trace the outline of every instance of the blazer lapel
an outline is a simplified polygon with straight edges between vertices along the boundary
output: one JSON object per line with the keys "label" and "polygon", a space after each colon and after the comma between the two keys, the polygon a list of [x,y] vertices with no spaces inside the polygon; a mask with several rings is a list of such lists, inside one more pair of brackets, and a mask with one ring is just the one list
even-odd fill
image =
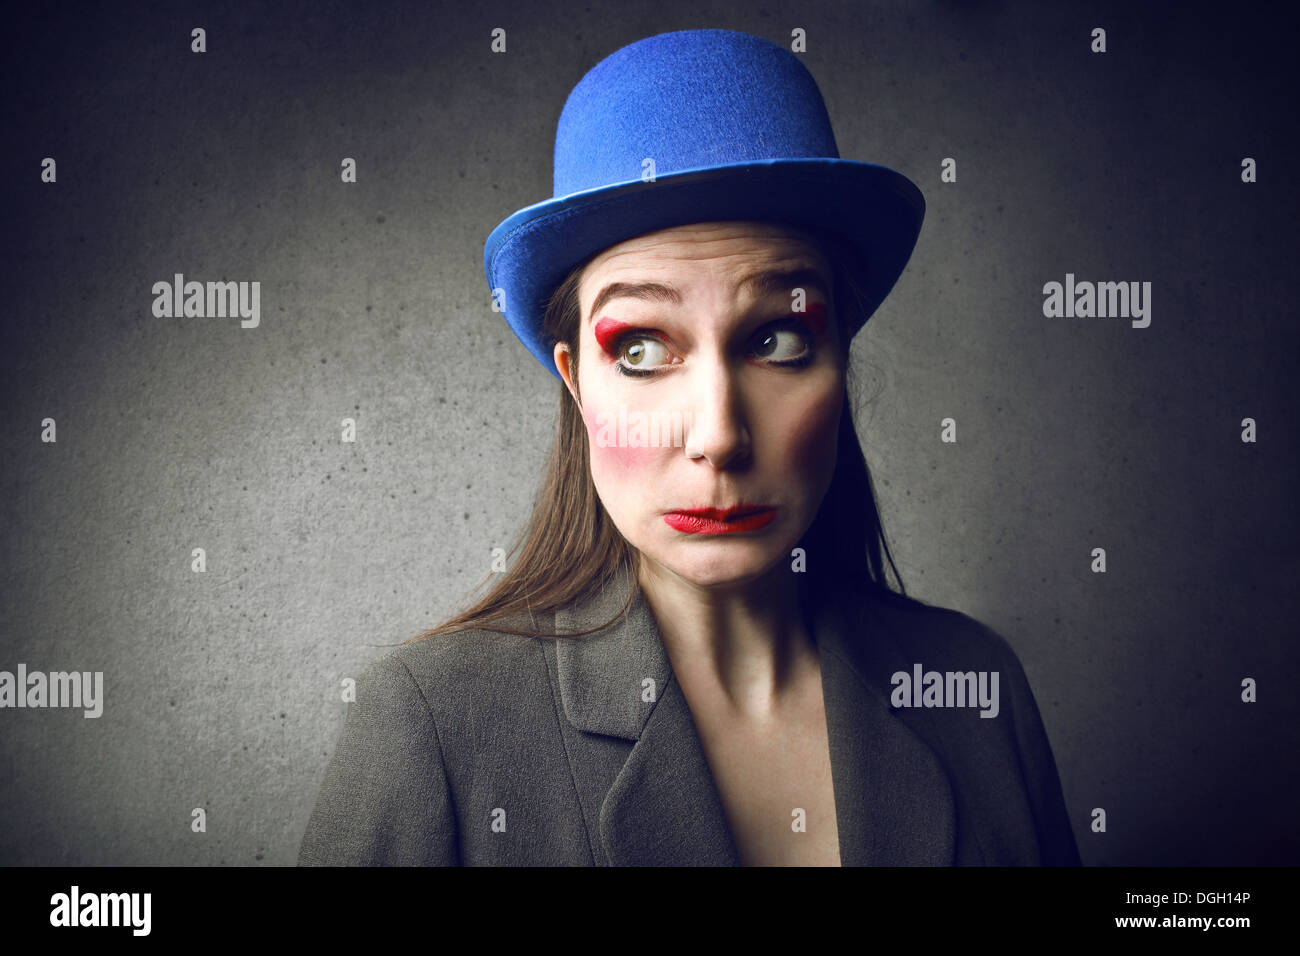
{"label": "blazer lapel", "polygon": [[[577,638],[557,638],[556,655],[559,686],[565,717],[579,730],[633,741],[633,746],[606,793],[599,814],[600,836],[612,865],[738,865],[739,857],[689,706],[678,684],[651,612],[637,588],[628,613],[601,630]],[[954,843],[953,799],[947,779],[933,751],[890,709],[888,674],[910,668],[870,615],[851,615],[843,608],[823,608],[812,619],[819,650],[842,865],[952,864]],[[595,627],[612,618],[625,603],[629,582],[607,586],[598,596],[556,613],[557,631]]]}
{"label": "blazer lapel", "polygon": [[814,616],[814,631],[820,657],[842,866],[953,865],[955,852],[955,809],[950,784],[937,756],[925,741],[900,719],[889,703],[891,674],[912,668],[890,639],[883,618],[872,613],[869,598],[820,609]]}
{"label": "blazer lapel", "polygon": [[[686,701],[675,678],[651,611],[637,589],[628,613],[608,627],[583,637],[557,640],[557,670],[563,708],[567,719],[580,730],[636,741],[605,796],[599,815],[600,836],[612,865],[737,865],[739,860],[715,784]],[[627,585],[609,585],[594,599],[556,613],[557,630],[584,629],[608,621],[626,601]]]}

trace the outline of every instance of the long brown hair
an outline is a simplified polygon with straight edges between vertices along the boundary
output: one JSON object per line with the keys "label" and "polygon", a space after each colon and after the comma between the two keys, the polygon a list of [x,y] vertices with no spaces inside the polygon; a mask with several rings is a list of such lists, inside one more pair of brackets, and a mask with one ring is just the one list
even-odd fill
{"label": "long brown hair", "polygon": [[[411,643],[441,634],[475,628],[538,637],[574,636],[598,631],[626,612],[636,591],[610,621],[589,629],[558,634],[538,626],[536,614],[548,615],[597,591],[614,579],[635,575],[638,553],[616,528],[603,507],[589,473],[588,433],[576,403],[562,381],[555,438],[530,518],[508,553],[512,556],[505,573],[491,574],[478,587],[495,577],[497,583],[474,605],[404,643]],[[838,588],[866,589],[882,595],[906,594],[884,537],[871,477],[853,422],[852,386],[847,384],[837,440],[837,462],[830,486],[816,517],[798,545],[805,550],[807,570],[800,580],[811,600],[828,600]],[[855,277],[857,263],[850,246],[836,236],[817,232],[813,237],[832,269],[834,314],[840,328],[841,358],[847,368],[849,329],[862,308],[862,291]],[[549,341],[570,343],[571,377],[576,384],[580,319],[579,282],[593,256],[576,265],[548,300],[543,327]],[[891,590],[886,575],[886,558],[899,590]]]}

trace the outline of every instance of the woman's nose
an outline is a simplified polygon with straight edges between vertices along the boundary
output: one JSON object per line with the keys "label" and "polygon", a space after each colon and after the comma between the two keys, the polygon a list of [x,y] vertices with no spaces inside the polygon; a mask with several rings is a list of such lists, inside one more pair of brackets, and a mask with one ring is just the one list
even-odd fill
{"label": "woman's nose", "polygon": [[740,388],[733,371],[722,362],[694,368],[690,385],[691,399],[686,422],[685,451],[688,458],[706,461],[718,469],[734,467],[744,462],[751,453],[751,438]]}

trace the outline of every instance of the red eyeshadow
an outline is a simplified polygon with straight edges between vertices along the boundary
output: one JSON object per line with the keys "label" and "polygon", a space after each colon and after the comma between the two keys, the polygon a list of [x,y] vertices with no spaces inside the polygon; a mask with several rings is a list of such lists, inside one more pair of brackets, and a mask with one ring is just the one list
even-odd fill
{"label": "red eyeshadow", "polygon": [[820,336],[825,332],[827,308],[823,303],[807,303],[804,313],[794,313],[801,316],[813,333]]}
{"label": "red eyeshadow", "polygon": [[615,349],[618,340],[625,331],[629,330],[632,326],[610,318],[602,318],[594,325],[594,335],[601,349],[612,356],[616,355]]}

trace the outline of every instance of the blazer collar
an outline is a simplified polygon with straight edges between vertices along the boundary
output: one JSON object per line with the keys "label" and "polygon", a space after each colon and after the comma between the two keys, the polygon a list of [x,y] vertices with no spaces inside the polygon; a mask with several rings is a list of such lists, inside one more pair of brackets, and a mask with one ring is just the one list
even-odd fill
{"label": "blazer collar", "polygon": [[[637,588],[627,613],[603,629],[581,637],[557,639],[557,672],[565,719],[581,731],[635,741],[605,798],[598,818],[604,847],[614,865],[736,865],[740,860],[688,705],[677,681],[650,609]],[[889,637],[890,617],[869,598],[857,597],[814,610],[813,633],[819,649],[842,865],[950,865],[954,859],[955,821],[953,794],[939,760],[927,744],[895,714],[889,703],[889,674],[912,667]],[[592,598],[556,612],[557,632],[595,627],[609,621],[625,604],[631,579],[608,586]]]}

